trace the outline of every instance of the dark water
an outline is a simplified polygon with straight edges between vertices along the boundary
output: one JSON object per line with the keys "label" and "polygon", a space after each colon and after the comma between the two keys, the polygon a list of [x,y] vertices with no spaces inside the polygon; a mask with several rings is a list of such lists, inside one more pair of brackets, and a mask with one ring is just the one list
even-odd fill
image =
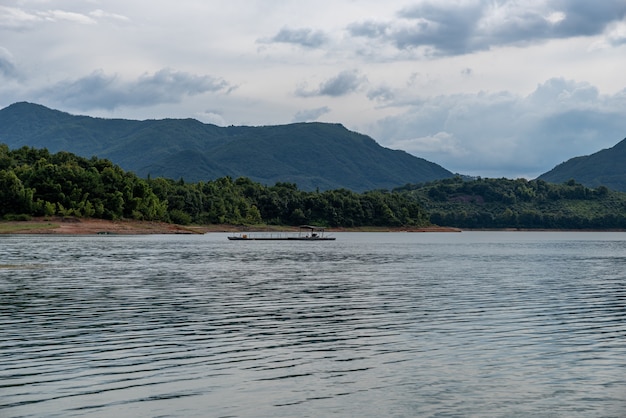
{"label": "dark water", "polygon": [[34,416],[58,417],[85,416],[317,417],[322,416],[419,417],[626,417],[626,233],[548,233],[466,232],[449,234],[375,233],[336,234],[337,242],[229,242],[222,233],[199,236],[94,236],[90,237],[0,236],[0,417]]}

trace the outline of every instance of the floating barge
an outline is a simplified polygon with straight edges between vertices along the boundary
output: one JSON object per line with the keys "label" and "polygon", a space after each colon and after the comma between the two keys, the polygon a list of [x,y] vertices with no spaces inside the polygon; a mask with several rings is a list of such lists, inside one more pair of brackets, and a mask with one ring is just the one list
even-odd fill
{"label": "floating barge", "polygon": [[257,240],[268,241],[285,241],[289,240],[302,241],[329,241],[334,240],[337,238],[325,235],[325,228],[307,225],[301,225],[297,233],[243,233],[236,235],[228,236],[228,240],[243,241]]}

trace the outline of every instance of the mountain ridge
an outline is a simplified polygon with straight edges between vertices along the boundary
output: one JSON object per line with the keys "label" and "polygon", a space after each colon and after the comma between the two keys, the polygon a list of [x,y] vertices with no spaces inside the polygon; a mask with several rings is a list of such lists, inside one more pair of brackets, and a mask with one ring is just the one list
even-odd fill
{"label": "mountain ridge", "polygon": [[542,174],[537,178],[546,181],[556,183],[563,183],[572,179],[588,187],[593,188],[600,186],[604,186],[614,190],[626,192],[626,138],[612,147],[604,149],[590,155],[574,157],[556,166],[548,172]]}
{"label": "mountain ridge", "polygon": [[191,119],[150,119],[146,120],[108,119],[71,114],[29,102],[18,102],[0,110],[0,141],[12,148],[27,146],[47,149],[52,152],[67,151],[86,157],[106,158],[123,168],[143,177],[164,177],[194,182],[226,176],[245,177],[261,183],[290,182],[305,190],[346,188],[357,191],[394,188],[409,183],[417,183],[452,177],[452,173],[439,165],[401,151],[383,147],[370,137],[347,129],[343,125],[317,122],[252,127],[248,126],[221,127]]}

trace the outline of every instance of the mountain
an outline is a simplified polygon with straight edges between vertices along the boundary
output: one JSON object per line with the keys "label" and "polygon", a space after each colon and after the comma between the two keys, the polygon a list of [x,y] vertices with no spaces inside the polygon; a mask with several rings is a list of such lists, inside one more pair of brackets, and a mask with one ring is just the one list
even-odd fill
{"label": "mountain", "polygon": [[614,190],[626,192],[626,138],[610,149],[605,149],[591,155],[576,157],[558,165],[551,170],[539,176],[538,178],[549,182],[558,183],[562,183],[572,179],[588,187],[594,188],[602,185]]}
{"label": "mountain", "polygon": [[348,130],[340,124],[316,123],[297,123],[285,125],[252,127],[244,126],[219,127],[192,119],[135,120],[107,119],[73,115],[32,103],[19,102],[0,110],[0,143],[6,143],[11,149],[26,146],[47,149],[51,152],[68,151],[81,156],[105,158],[140,176],[164,177],[194,182],[226,176],[237,177],[244,176],[261,183],[272,185],[278,182],[296,183],[303,190],[344,188],[359,191],[378,189],[389,189],[409,183],[417,183],[452,177],[452,173],[440,166],[402,151],[383,148],[370,137]]}

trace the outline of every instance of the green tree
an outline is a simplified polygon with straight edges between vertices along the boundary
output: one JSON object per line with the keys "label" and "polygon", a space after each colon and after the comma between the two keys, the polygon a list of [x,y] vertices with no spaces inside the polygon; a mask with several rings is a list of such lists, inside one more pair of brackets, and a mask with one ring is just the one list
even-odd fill
{"label": "green tree", "polygon": [[0,202],[2,202],[2,208],[0,214],[5,215],[10,213],[17,214],[31,214],[33,192],[29,189],[25,188],[22,182],[13,171],[0,170]]}

